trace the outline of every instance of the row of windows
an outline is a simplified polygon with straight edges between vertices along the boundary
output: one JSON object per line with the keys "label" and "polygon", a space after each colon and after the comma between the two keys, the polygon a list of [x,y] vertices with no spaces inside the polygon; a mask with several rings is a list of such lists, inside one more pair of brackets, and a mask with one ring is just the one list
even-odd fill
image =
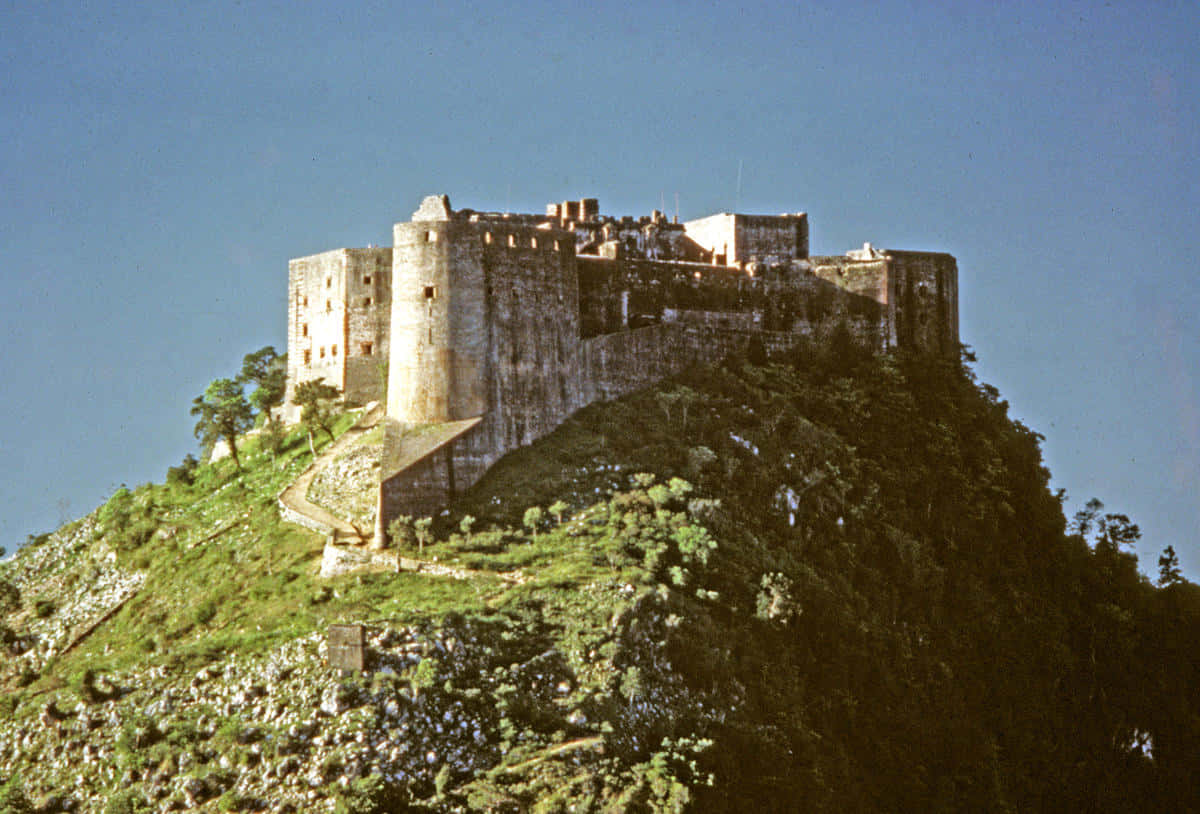
{"label": "row of windows", "polygon": [[[529,237],[529,246],[533,249],[552,246],[554,251],[561,251],[561,243],[557,239],[545,242],[538,236],[534,235]],[[518,246],[518,236],[515,234],[507,234],[507,245],[514,248]],[[483,236],[483,241],[486,246],[494,243],[495,237],[492,232],[485,232]]]}
{"label": "row of windows", "polygon": [[[364,297],[361,301],[361,307],[371,307],[374,303],[374,299],[371,297]],[[332,313],[332,300],[325,300],[325,313]],[[302,297],[299,302],[300,307],[306,307],[308,303],[307,297]]]}
{"label": "row of windows", "polygon": [[[561,251],[561,242],[557,239],[545,242],[538,236],[534,235],[529,237],[529,248],[539,248],[552,246],[554,251]],[[426,231],[424,237],[426,242],[437,243],[439,238],[437,231]],[[519,242],[517,234],[507,234],[507,246],[516,248]],[[483,233],[483,243],[489,245],[495,243],[495,237],[491,231]],[[363,282],[370,282],[368,278]]]}
{"label": "row of windows", "polygon": [[[373,356],[373,342],[363,342],[359,344],[360,355],[365,356]],[[303,363],[306,365],[312,365],[312,349],[307,349],[303,351]],[[336,358],[338,354],[338,346],[335,344],[330,346],[329,353],[331,357]],[[318,350],[319,359],[324,359],[326,355],[326,349],[322,345]]]}
{"label": "row of windows", "polygon": [[[371,275],[364,275],[362,278],[363,285],[370,285],[373,279]],[[308,298],[307,295],[297,295],[301,305],[307,306],[308,302]],[[327,275],[325,282],[325,289],[331,289],[332,285],[332,277]]]}

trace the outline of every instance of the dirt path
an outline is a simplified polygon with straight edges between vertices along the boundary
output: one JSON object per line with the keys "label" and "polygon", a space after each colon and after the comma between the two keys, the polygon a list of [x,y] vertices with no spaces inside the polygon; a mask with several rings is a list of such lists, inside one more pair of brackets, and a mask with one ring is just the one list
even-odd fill
{"label": "dirt path", "polygon": [[328,464],[379,423],[385,412],[381,404],[377,403],[361,415],[354,425],[323,451],[297,479],[280,494],[279,501],[287,517],[287,510],[309,521],[301,524],[332,535],[335,541],[366,543],[374,529],[364,529],[361,534],[355,527],[321,507],[308,501],[307,492],[315,476]]}

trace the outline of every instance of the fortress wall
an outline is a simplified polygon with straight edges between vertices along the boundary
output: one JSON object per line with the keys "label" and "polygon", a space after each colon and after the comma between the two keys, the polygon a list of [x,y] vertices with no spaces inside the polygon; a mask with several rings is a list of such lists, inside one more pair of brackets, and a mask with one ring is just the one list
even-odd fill
{"label": "fortress wall", "polygon": [[678,321],[721,329],[812,332],[839,320],[887,334],[887,269],[883,259],[866,263],[840,258],[814,258],[813,265],[798,262],[757,269],[754,274],[735,268],[630,259],[619,260],[582,256],[577,258],[580,283],[581,331],[585,338],[659,321]]}
{"label": "fortress wall", "polygon": [[340,388],[344,387],[344,370],[346,326],[344,300],[345,271],[348,257],[346,250],[340,249],[289,261],[288,381],[286,399],[289,420],[298,420],[298,408],[290,406],[295,384],[319,378]]}
{"label": "fortress wall", "polygon": [[397,466],[387,458],[401,447],[400,438],[409,428],[388,418],[385,424],[385,457],[383,471],[391,474],[381,479],[377,534],[385,529],[396,516],[408,515],[418,518],[434,515],[452,501],[454,497],[478,481],[505,452],[494,447],[490,440],[496,433],[486,425],[488,419],[413,464],[396,471]]}
{"label": "fortress wall", "polygon": [[480,415],[487,410],[486,374],[488,326],[484,278],[481,262],[482,246],[474,239],[475,227],[459,220],[401,222],[395,225],[392,282],[391,330],[387,414],[401,422],[418,424],[451,421]]}
{"label": "fortress wall", "polygon": [[733,263],[755,259],[768,259],[781,260],[795,258],[804,258],[808,256],[808,231],[807,216],[801,213],[787,216],[734,215],[734,238],[737,252],[728,261]]}
{"label": "fortress wall", "polygon": [[701,308],[709,310],[745,310],[753,307],[753,295],[761,285],[741,269],[695,263],[645,260],[638,258],[611,259],[592,256],[578,256],[577,261],[580,294],[581,336],[588,337],[622,330],[640,322],[660,320],[666,308]]}
{"label": "fortress wall", "polygon": [[573,239],[568,231],[517,226],[482,224],[474,238],[481,248],[488,332],[487,377],[489,413],[499,416],[490,425],[495,447],[506,451],[529,443],[551,430],[581,404],[578,368],[579,298]]}
{"label": "fortress wall", "polygon": [[344,356],[344,395],[347,404],[360,405],[386,398],[386,367],[389,353],[391,289],[393,253],[392,247],[348,250],[346,271],[347,331]]}
{"label": "fortress wall", "polygon": [[659,324],[596,337],[582,341],[580,372],[584,382],[584,404],[617,398],[676,374],[706,355],[706,350],[720,353],[716,348],[703,348],[682,326],[671,324]]}
{"label": "fortress wall", "polygon": [[686,235],[706,250],[725,257],[725,262],[730,266],[755,259],[780,261],[806,258],[808,254],[808,225],[806,213],[775,216],[722,213],[684,223]]}
{"label": "fortress wall", "polygon": [[[885,346],[894,346],[897,342],[894,325],[894,297],[891,287],[892,281],[887,260],[883,258],[868,260],[858,260],[842,256],[810,257],[810,267],[814,276],[866,301],[878,304],[876,316],[882,341]],[[812,302],[815,307],[821,305],[820,298]]]}
{"label": "fortress wall", "polygon": [[959,339],[957,303],[957,266],[953,255],[939,253],[888,250],[897,341],[898,345],[927,352],[957,353]]}

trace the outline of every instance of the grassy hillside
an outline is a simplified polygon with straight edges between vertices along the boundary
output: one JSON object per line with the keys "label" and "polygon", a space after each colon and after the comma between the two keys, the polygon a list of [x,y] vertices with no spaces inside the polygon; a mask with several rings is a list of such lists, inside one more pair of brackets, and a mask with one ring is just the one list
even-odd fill
{"label": "grassy hillside", "polygon": [[[1007,417],[1005,403],[957,364],[864,355],[841,346],[760,365],[732,359],[619,401],[588,407],[540,443],[510,455],[438,519],[421,556],[458,569],[459,578],[404,572],[317,579],[322,539],[279,519],[274,496],[309,463],[308,443],[297,435],[276,461],[249,445],[242,474],[227,461],[173,472],[168,484],[119,493],[96,513],[25,548],[0,573],[6,661],[0,743],[0,812],[26,799],[51,811],[73,802],[85,810],[564,810],[1190,810],[1199,769],[1200,595],[1184,581],[1157,588],[1138,575],[1129,520],[1096,507],[1069,527],[1041,461],[1037,435]],[[368,625],[372,667],[364,676],[338,676],[323,664],[326,626],[351,620]]]}

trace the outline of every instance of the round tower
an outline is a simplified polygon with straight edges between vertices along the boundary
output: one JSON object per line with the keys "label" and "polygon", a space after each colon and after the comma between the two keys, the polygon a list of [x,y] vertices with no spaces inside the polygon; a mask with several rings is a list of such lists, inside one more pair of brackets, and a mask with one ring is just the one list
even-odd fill
{"label": "round tower", "polygon": [[388,416],[409,424],[437,423],[479,416],[487,410],[485,366],[487,348],[485,288],[480,246],[471,223],[454,218],[446,196],[429,196],[410,222],[394,224],[391,330],[387,403]]}

